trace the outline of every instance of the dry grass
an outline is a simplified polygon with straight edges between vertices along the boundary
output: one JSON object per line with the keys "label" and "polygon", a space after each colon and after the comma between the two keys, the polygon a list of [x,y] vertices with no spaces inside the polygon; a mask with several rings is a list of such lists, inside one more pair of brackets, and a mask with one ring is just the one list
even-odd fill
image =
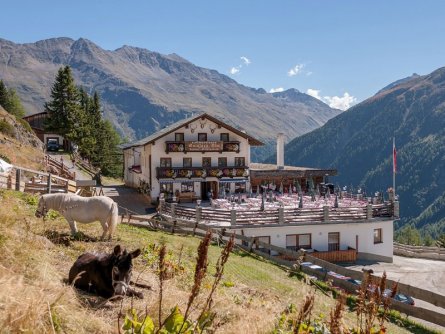
{"label": "dry grass", "polygon": [[[12,164],[20,166],[25,166],[32,169],[41,170],[43,167],[44,151],[33,147],[29,145],[25,145],[18,140],[12,137],[6,135],[0,132],[0,154],[6,157],[10,160]],[[0,119],[7,119],[11,123],[15,125],[16,121],[12,115],[8,114],[5,110],[0,107]]]}
{"label": "dry grass", "polygon": [[[78,228],[89,237],[82,241],[74,241],[68,237],[68,224],[61,218],[44,222],[33,217],[35,207],[25,203],[30,201],[28,196],[5,190],[0,196],[0,305],[0,325],[2,332],[49,333],[57,332],[74,333],[117,333],[119,313],[124,313],[132,307],[142,314],[148,313],[156,323],[159,316],[159,285],[157,265],[150,262],[149,244],[163,242],[167,247],[166,261],[183,269],[163,283],[162,318],[168,315],[170,309],[177,305],[184,313],[194,280],[194,271],[198,238],[173,235],[122,225],[118,226],[117,239],[110,242],[93,241],[102,233],[99,224],[82,225]],[[312,313],[329,315],[336,302],[297,279],[288,277],[287,273],[272,264],[254,259],[242,253],[232,253],[225,266],[221,281],[212,299],[212,308],[217,314],[210,329],[222,333],[266,333],[272,331],[281,312],[291,303],[299,304],[311,292],[315,294]],[[142,248],[147,252],[134,260],[133,280],[151,286],[152,290],[142,289],[145,298],[141,300],[126,298],[121,302],[105,303],[104,299],[79,293],[64,283],[71,265],[78,256],[85,251],[111,251],[118,242],[129,249]],[[218,246],[210,245],[208,250],[209,274],[203,279],[201,290],[190,309],[190,319],[197,319],[210,291],[217,271],[216,262],[222,250]],[[393,325],[388,325],[388,333],[408,333]],[[353,314],[345,311],[345,322],[353,326]],[[47,235],[51,240],[42,235]]]}

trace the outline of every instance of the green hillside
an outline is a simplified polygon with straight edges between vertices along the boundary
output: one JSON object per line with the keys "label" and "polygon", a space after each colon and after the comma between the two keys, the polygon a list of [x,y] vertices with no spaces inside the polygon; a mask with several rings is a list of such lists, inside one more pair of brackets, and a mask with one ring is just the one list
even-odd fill
{"label": "green hillside", "polygon": [[[142,314],[146,313],[157,321],[159,289],[156,264],[156,246],[164,242],[168,248],[167,259],[170,276],[164,284],[163,315],[167,315],[170,309],[176,305],[184,311],[193,280],[196,251],[200,238],[186,237],[123,225],[118,227],[116,240],[103,242],[96,239],[102,231],[99,224],[82,225],[78,228],[83,232],[77,240],[71,239],[67,234],[69,230],[65,220],[52,213],[46,221],[34,217],[37,198],[12,191],[0,191],[0,249],[3,255],[0,259],[0,280],[2,287],[0,291],[0,325],[3,332],[41,333],[45,332],[72,333],[116,333],[123,322],[123,314],[132,307]],[[270,333],[277,325],[283,311],[292,303],[299,306],[309,292],[315,291],[315,304],[313,314],[316,319],[321,313],[328,317],[330,310],[335,305],[335,300],[294,277],[289,277],[288,273],[279,267],[237,250],[230,256],[225,268],[224,275],[214,297],[214,308],[216,317],[209,332],[232,333]],[[117,243],[131,250],[142,247],[143,255],[134,260],[133,280],[152,287],[148,289],[136,288],[144,294],[144,300],[133,300],[127,297],[121,302],[107,302],[97,297],[80,293],[64,283],[71,265],[80,254],[86,251],[110,252]],[[209,249],[209,271],[191,316],[195,317],[212,284],[216,261],[222,248],[212,244]],[[410,329],[401,328],[389,323],[388,328],[389,333],[434,333],[432,331],[406,323]],[[349,327],[356,325],[354,312],[347,311],[344,318]]]}
{"label": "green hillside", "polygon": [[[377,94],[327,122],[323,127],[293,140],[286,147],[286,164],[302,166],[329,168],[338,168],[339,174],[335,181],[340,185],[364,186],[368,194],[378,191],[386,191],[392,184],[392,137],[396,137],[398,167],[397,178],[397,189],[401,203],[401,225],[412,221],[419,228],[436,236],[445,231],[442,219],[445,215],[445,90],[445,68],[441,68],[428,75],[412,77],[408,80],[402,80],[400,84],[391,85]],[[273,161],[275,157],[270,157],[267,161]]]}

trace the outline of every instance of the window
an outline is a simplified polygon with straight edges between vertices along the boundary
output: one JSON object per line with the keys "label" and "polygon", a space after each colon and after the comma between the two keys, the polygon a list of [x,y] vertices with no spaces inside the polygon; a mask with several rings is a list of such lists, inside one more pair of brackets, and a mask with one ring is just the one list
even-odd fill
{"label": "window", "polygon": [[245,165],[245,158],[243,157],[235,157],[235,166],[240,167],[246,166]]}
{"label": "window", "polygon": [[329,233],[328,234],[328,251],[338,251],[340,248],[340,233],[338,232],[331,232]]}
{"label": "window", "polygon": [[230,183],[226,182],[220,182],[220,189],[223,189],[220,191],[225,191],[223,192],[227,195],[229,195],[231,190],[230,189]]}
{"label": "window", "polygon": [[184,141],[184,133],[175,133],[175,141]]}
{"label": "window", "polygon": [[194,182],[182,182],[181,185],[181,192],[194,192]]}
{"label": "window", "polygon": [[[260,236],[256,238],[259,240],[257,241],[263,242],[269,244],[270,244],[270,236]],[[256,249],[260,251],[265,253],[270,254],[270,249],[267,249],[265,248],[261,245],[257,245]]]}
{"label": "window", "polygon": [[312,248],[311,243],[311,234],[295,234],[291,235],[286,235],[286,248],[289,249],[297,251],[300,249],[310,249]]}
{"label": "window", "polygon": [[198,133],[198,141],[207,141],[207,133]]}
{"label": "window", "polygon": [[382,229],[380,228],[378,229],[374,229],[374,244],[381,243],[383,243],[382,234]]}
{"label": "window", "polygon": [[160,188],[161,186],[161,190],[160,192],[166,193],[168,194],[166,195],[174,193],[173,192],[173,184],[171,183],[161,183]]}
{"label": "window", "polygon": [[192,167],[192,158],[183,158],[183,167]]}
{"label": "window", "polygon": [[170,167],[172,166],[172,162],[171,158],[160,158],[160,167]]}
{"label": "window", "polygon": [[235,185],[235,193],[245,193],[246,191],[246,184],[243,182],[236,182]]}
{"label": "window", "polygon": [[220,136],[220,140],[224,142],[228,142],[229,140],[229,133],[221,133]]}
{"label": "window", "polygon": [[227,167],[227,158],[225,157],[219,157],[218,160],[218,167]]}
{"label": "window", "polygon": [[202,160],[202,167],[211,167],[211,157],[203,157]]}

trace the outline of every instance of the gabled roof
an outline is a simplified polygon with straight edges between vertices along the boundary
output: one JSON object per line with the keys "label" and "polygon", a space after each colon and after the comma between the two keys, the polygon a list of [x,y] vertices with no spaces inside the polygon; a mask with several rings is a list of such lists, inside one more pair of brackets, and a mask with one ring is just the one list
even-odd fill
{"label": "gabled roof", "polygon": [[249,135],[242,131],[237,129],[206,113],[203,113],[191,118],[187,118],[174,123],[154,133],[149,136],[139,140],[122,146],[123,150],[130,148],[141,146],[152,143],[158,139],[173,132],[178,130],[183,127],[201,118],[207,118],[207,119],[248,140],[251,146],[260,146],[264,145],[262,142]]}

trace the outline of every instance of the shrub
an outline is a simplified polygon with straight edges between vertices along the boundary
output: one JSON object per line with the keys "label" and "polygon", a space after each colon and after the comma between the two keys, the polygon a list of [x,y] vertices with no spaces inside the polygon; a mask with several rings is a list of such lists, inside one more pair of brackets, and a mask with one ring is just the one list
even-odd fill
{"label": "shrub", "polygon": [[0,153],[0,159],[3,159],[5,162],[10,163],[11,163],[11,161],[7,156]]}
{"label": "shrub", "polygon": [[0,132],[4,133],[4,134],[12,137],[15,135],[15,131],[13,126],[5,120],[0,120]]}
{"label": "shrub", "polygon": [[18,121],[28,132],[33,133],[33,131],[29,123],[23,119],[21,118],[17,118]]}

